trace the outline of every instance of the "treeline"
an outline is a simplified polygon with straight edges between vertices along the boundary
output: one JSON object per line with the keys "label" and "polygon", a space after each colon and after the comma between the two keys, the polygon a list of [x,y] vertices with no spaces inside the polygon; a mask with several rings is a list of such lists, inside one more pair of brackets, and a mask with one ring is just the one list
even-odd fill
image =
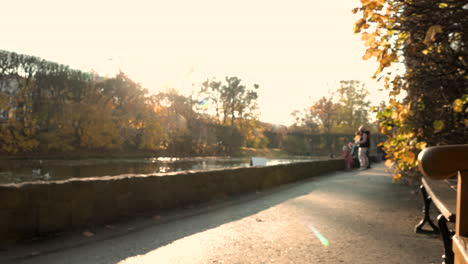
{"label": "treeline", "polygon": [[341,153],[342,147],[349,142],[354,142],[355,133],[361,125],[365,127],[371,131],[373,136],[372,141],[372,150],[375,151],[375,145],[383,141],[382,135],[378,134],[376,125],[372,123],[370,118],[371,108],[371,103],[367,98],[369,93],[364,83],[354,80],[340,81],[339,86],[336,91],[315,101],[308,107],[302,110],[296,110],[290,114],[295,118],[295,124],[288,129],[288,136],[283,143],[283,148],[290,153],[302,154],[319,153],[322,155],[327,155]]}
{"label": "treeline", "polygon": [[103,153],[138,153],[154,155],[177,156],[237,155],[242,147],[255,148],[279,148],[295,155],[327,155],[340,153],[342,145],[351,140],[353,133],[359,125],[368,123],[369,102],[365,100],[367,93],[363,84],[357,81],[341,81],[337,97],[323,98],[302,112],[296,111],[297,122],[289,128],[260,122],[257,116],[258,85],[247,86],[237,77],[227,77],[223,80],[207,79],[191,96],[184,96],[172,90],[152,94],[121,72],[114,77],[104,78],[93,72],[89,73],[71,69],[67,66],[44,60],[36,57],[0,50],[0,154],[44,155],[51,154],[73,155]]}
{"label": "treeline", "polygon": [[[296,131],[290,131],[283,144],[283,149],[287,152],[293,155],[327,156],[342,157],[343,146],[348,145],[349,142],[354,142],[354,134],[346,133],[314,134]],[[370,154],[375,155],[377,151],[377,145],[385,140],[385,136],[378,133],[371,133],[370,143],[371,141]]]}
{"label": "treeline", "polygon": [[[235,153],[241,146],[266,147],[267,141],[262,132],[259,121],[255,117],[256,100],[257,96],[255,91],[241,84],[241,80],[236,77],[226,78],[226,83],[210,82],[213,91],[208,91],[209,86],[205,86],[205,91],[200,91],[200,96],[209,92],[212,100],[218,104],[217,114],[219,118],[209,115],[203,105],[213,103],[180,95],[174,90],[151,95],[137,83],[121,72],[113,78],[103,78],[95,74],[71,69],[67,66],[44,60],[39,58],[0,50],[0,153],[70,153],[80,151],[154,151],[170,155],[218,155]],[[214,92],[218,92],[218,97],[213,96]]]}

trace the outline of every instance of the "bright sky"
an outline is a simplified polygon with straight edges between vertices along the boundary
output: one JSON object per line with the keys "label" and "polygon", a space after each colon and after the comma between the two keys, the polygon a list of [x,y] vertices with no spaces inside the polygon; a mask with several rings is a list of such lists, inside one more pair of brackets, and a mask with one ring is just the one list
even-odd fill
{"label": "bright sky", "polygon": [[353,79],[366,82],[372,94],[371,98],[376,104],[384,99],[385,93],[376,92],[379,85],[370,79],[376,68],[375,61],[362,61],[364,48],[359,36],[353,34],[353,23],[358,19],[350,10],[359,5],[359,0],[314,1],[310,0],[290,0],[286,1],[264,0],[147,0],[83,0],[77,1],[55,0],[2,0],[0,49],[36,56],[86,71],[93,69],[103,75],[114,75],[120,67],[132,79],[139,82],[153,94],[168,88],[175,88],[187,95],[205,79],[214,77],[223,81],[225,76],[238,76],[247,85],[260,84],[259,95],[260,121],[289,125],[293,122],[290,113],[294,110],[300,110],[326,94],[328,90],[336,88],[339,81]]}

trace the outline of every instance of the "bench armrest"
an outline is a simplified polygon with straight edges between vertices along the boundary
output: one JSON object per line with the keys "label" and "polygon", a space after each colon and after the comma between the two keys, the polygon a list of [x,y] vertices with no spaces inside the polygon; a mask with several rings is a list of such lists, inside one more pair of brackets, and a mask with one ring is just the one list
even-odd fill
{"label": "bench armrest", "polygon": [[454,176],[459,171],[468,171],[468,144],[464,145],[450,145],[433,147],[429,147],[423,150],[418,156],[419,166],[420,171],[427,177],[434,179],[445,179]]}

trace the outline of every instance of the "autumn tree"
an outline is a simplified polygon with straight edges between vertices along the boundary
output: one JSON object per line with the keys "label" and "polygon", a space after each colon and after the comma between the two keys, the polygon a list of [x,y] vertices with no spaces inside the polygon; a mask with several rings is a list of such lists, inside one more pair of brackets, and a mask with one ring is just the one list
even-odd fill
{"label": "autumn tree", "polygon": [[[32,152],[38,147],[39,141],[36,136],[38,130],[38,126],[36,118],[29,110],[28,105],[31,105],[31,100],[30,93],[31,85],[23,84],[22,89],[17,91],[6,89],[1,89],[0,94],[0,152],[13,153]],[[0,79],[0,82],[6,83],[8,79]],[[24,80],[19,79],[21,83]]]}
{"label": "autumn tree", "polygon": [[380,130],[389,136],[384,146],[389,158],[395,166],[395,180],[405,175],[409,175],[415,170],[417,154],[428,145],[453,144],[463,144],[468,142],[468,119],[466,118],[468,98],[467,59],[467,47],[468,7],[464,1],[431,1],[361,0],[361,5],[352,11],[363,15],[355,24],[355,32],[361,34],[367,49],[362,59],[376,58],[379,63],[375,76],[383,81],[385,88],[389,90],[389,100],[387,106],[378,115],[380,122]]}
{"label": "autumn tree", "polygon": [[237,77],[226,77],[224,83],[214,80],[208,80],[203,83],[200,92],[200,97],[209,99],[211,104],[214,105],[216,116],[219,120],[220,124],[234,127],[237,119],[250,119],[255,118],[255,111],[258,107],[256,102],[258,95],[256,91],[259,87],[256,83],[251,89],[241,83],[242,81]]}
{"label": "autumn tree", "polygon": [[162,127],[165,135],[164,140],[164,148],[173,155],[176,154],[186,154],[191,153],[192,148],[191,127],[195,121],[195,116],[196,114],[193,110],[193,103],[191,99],[185,96],[179,94],[176,90],[171,89],[164,92],[161,92],[153,96],[154,103],[158,108],[157,112],[161,120]]}
{"label": "autumn tree", "polygon": [[319,128],[322,133],[326,133],[328,134],[332,132],[340,122],[340,114],[341,106],[333,101],[333,95],[327,97],[324,96],[320,99],[314,103],[307,109],[305,122],[308,122],[318,124]]}
{"label": "autumn tree", "polygon": [[[222,109],[221,92],[221,88],[222,82],[218,81],[214,79],[210,80],[208,79],[201,84],[201,88],[199,93],[201,97],[200,100],[204,105],[200,107],[204,107],[207,108],[206,105],[209,102],[213,107],[218,124],[221,124],[221,120],[225,120],[220,116],[223,114]],[[202,109],[205,110],[207,109]]]}
{"label": "autumn tree", "polygon": [[0,123],[0,140],[2,144],[1,151],[6,153],[53,152],[67,152],[83,150],[91,151],[115,149],[149,149],[154,150],[158,148],[161,133],[158,119],[152,105],[148,103],[146,90],[123,73],[119,74],[113,78],[103,78],[93,73],[88,73],[71,69],[67,66],[48,61],[31,56],[0,50],[0,109],[4,116]]}
{"label": "autumn tree", "polygon": [[[246,139],[251,142],[248,144],[259,145],[252,139],[252,135],[256,135],[261,138],[260,142],[267,139],[258,131],[259,127],[251,120],[256,120],[257,101],[258,95],[256,91],[259,87],[256,83],[252,89],[243,84],[240,78],[236,77],[226,77],[224,83],[214,80],[208,80],[203,83],[200,92],[200,97],[208,99],[213,106],[218,123],[225,127],[229,127],[229,129],[224,129],[225,131],[219,135],[223,137],[223,143],[226,147],[226,152],[233,152],[244,143]],[[262,143],[261,146],[266,145]]]}
{"label": "autumn tree", "polygon": [[253,119],[244,119],[242,125],[242,130],[245,134],[244,135],[246,143],[245,144],[246,147],[255,148],[266,148],[269,142],[269,140],[264,134],[266,128],[259,120]]}
{"label": "autumn tree", "polygon": [[367,98],[369,93],[366,88],[363,82],[355,80],[343,80],[334,92],[312,103],[312,105],[302,111],[296,110],[291,113],[296,122],[289,128],[290,132],[284,145],[287,151],[295,154],[300,153],[305,154],[319,151],[323,152],[334,153],[337,149],[341,149],[342,145],[352,140],[352,136],[360,125],[369,125],[370,102]]}
{"label": "autumn tree", "polygon": [[353,133],[361,125],[368,125],[370,122],[370,102],[367,98],[369,93],[365,86],[361,81],[353,80],[347,81],[340,81],[340,85],[334,93],[324,96],[315,102],[303,112],[297,110],[292,113],[296,120],[295,125],[303,128],[307,130],[311,133]]}
{"label": "autumn tree", "polygon": [[207,155],[232,154],[242,146],[263,147],[268,143],[263,133],[264,127],[256,118],[258,84],[252,88],[245,86],[238,77],[227,77],[224,82],[208,81],[203,84],[201,92],[214,107],[214,117],[198,107],[197,100],[179,94],[174,90],[152,95],[138,83],[122,72],[113,77],[104,78],[93,72],[89,73],[71,69],[67,66],[35,57],[0,50],[0,153],[65,153],[107,151],[156,151],[160,154],[179,155]]}
{"label": "autumn tree", "polygon": [[357,130],[360,125],[364,125],[368,127],[370,123],[369,117],[370,115],[370,107],[371,103],[366,97],[370,94],[362,81],[350,80],[348,81],[340,81],[340,85],[337,91],[339,99],[337,103],[341,106],[337,108],[337,111],[340,116],[339,126],[341,132],[352,133]]}

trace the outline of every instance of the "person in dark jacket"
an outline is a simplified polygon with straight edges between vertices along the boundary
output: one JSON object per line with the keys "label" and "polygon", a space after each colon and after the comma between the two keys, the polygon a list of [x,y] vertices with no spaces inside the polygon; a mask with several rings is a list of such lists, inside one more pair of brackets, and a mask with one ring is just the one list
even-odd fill
{"label": "person in dark jacket", "polygon": [[360,165],[360,170],[364,170],[365,169],[370,168],[368,153],[370,146],[370,131],[366,130],[364,126],[360,126],[358,131],[362,133],[361,134],[359,141],[357,143],[359,147],[358,153],[358,157]]}

